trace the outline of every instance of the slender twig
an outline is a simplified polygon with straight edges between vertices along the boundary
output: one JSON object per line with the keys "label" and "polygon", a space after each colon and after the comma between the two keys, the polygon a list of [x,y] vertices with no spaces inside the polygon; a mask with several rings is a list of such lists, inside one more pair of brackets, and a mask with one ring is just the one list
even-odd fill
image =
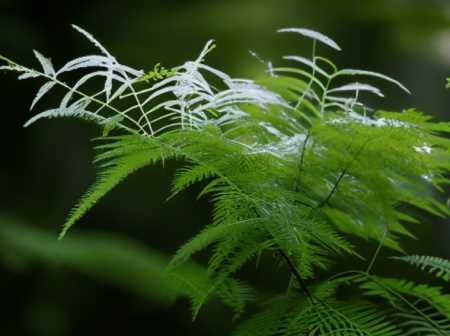
{"label": "slender twig", "polygon": [[302,149],[300,160],[299,169],[299,176],[302,171],[303,170],[305,154],[307,145],[310,138],[311,136],[309,128],[307,131],[307,134],[303,144]]}
{"label": "slender twig", "polygon": [[315,64],[316,60],[316,40],[313,40],[312,55],[312,60],[314,67],[313,65],[312,71],[311,78],[301,97],[299,98],[295,107],[294,106],[294,110],[298,110],[310,89],[311,89],[313,83],[313,79],[317,77],[315,77],[316,68]]}
{"label": "slender twig", "polygon": [[347,173],[347,168],[345,168],[341,173],[335,183],[332,189],[328,195],[318,206],[318,208],[320,208],[324,206],[329,203],[329,202],[336,192],[340,183]]}
{"label": "slender twig", "polygon": [[[304,159],[307,145],[310,138],[310,131],[308,128],[307,132],[302,148],[300,156],[300,161],[299,161],[297,177],[294,182],[294,191],[297,192],[299,191],[299,184],[304,165]],[[302,202],[298,202],[301,203],[302,205]]]}
{"label": "slender twig", "polygon": [[329,202],[336,192],[340,183],[347,174],[352,165],[355,161],[356,159],[363,150],[367,144],[371,141],[375,140],[377,138],[373,138],[371,139],[367,139],[361,146],[355,154],[352,159],[348,164],[342,171],[335,183],[332,189],[328,195],[317,207],[317,208],[321,208],[327,204],[329,203]]}
{"label": "slender twig", "polygon": [[[315,208],[311,205],[305,202],[303,202],[299,200],[294,200],[294,202],[295,202],[309,208],[313,209]],[[296,191],[298,191],[297,189]]]}
{"label": "slender twig", "polygon": [[371,271],[380,252],[387,235],[387,228],[384,229],[383,235],[379,242],[378,246],[374,254],[368,267],[366,271],[367,274],[370,274]]}
{"label": "slender twig", "polygon": [[306,284],[300,274],[291,260],[280,247],[277,251],[282,256],[289,268],[291,273],[296,279],[300,286],[300,287],[304,293],[308,296],[311,301],[313,301],[313,297],[310,292]]}

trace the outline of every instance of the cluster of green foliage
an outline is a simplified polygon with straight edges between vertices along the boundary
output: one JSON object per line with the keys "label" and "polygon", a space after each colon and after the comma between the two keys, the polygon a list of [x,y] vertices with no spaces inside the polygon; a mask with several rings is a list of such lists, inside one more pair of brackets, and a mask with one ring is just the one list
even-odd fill
{"label": "cluster of green foliage", "polygon": [[[445,218],[450,214],[449,206],[442,200],[450,169],[450,140],[444,136],[450,132],[450,123],[432,121],[430,117],[412,109],[396,112],[373,110],[360,101],[360,95],[367,93],[383,96],[381,90],[369,84],[356,82],[344,83],[345,78],[364,77],[386,81],[408,92],[404,86],[390,77],[366,70],[340,69],[331,61],[317,54],[317,46],[324,45],[340,51],[339,46],[329,37],[307,29],[293,28],[279,30],[311,39],[313,43],[312,57],[286,56],[285,60],[302,67],[274,67],[267,62],[267,76],[258,81],[235,79],[205,64],[203,59],[215,47],[210,40],[197,59],[169,70],[157,66],[148,74],[120,64],[97,40],[79,27],[75,27],[98,47],[103,54],[77,58],[55,71],[49,59],[35,52],[43,68],[39,71],[27,68],[3,57],[6,64],[1,69],[20,72],[19,78],[42,78],[47,80],[38,92],[33,107],[53,86],[62,86],[68,90],[57,108],[43,112],[32,118],[26,125],[44,117],[75,117],[92,121],[103,127],[103,136],[97,139],[99,174],[96,181],[70,213],[60,237],[107,193],[128,176],[139,169],[169,160],[184,162],[173,180],[171,198],[198,182],[204,186],[198,197],[208,197],[214,208],[211,222],[180,248],[167,266],[166,276],[186,289],[191,300],[194,319],[208,300],[216,297],[232,308],[239,323],[234,332],[235,336],[256,335],[450,335],[450,296],[439,287],[416,283],[404,278],[375,275],[373,269],[382,248],[393,256],[383,262],[405,262],[436,275],[443,281],[450,281],[450,262],[437,257],[405,256],[402,239],[414,236],[407,227],[420,222],[413,214],[420,210]],[[285,292],[267,298],[236,276],[244,266],[266,254],[272,255],[289,270],[290,278]],[[176,273],[198,252],[205,249],[210,251],[205,278],[190,281]],[[100,91],[88,95],[80,87],[94,77],[105,77],[105,85]],[[364,269],[335,269],[344,258],[367,261]],[[72,86],[59,78],[65,72],[91,70]],[[373,241],[378,246],[370,257],[356,247],[360,241]],[[253,314],[248,316],[247,307],[250,302]]]}

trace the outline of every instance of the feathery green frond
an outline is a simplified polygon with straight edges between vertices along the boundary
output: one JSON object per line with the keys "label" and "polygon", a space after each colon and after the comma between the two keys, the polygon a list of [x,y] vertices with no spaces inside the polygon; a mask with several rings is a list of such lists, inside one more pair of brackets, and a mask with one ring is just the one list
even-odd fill
{"label": "feathery green frond", "polygon": [[216,225],[212,225],[208,226],[204,229],[192,239],[180,248],[175,255],[169,265],[169,269],[175,268],[190,258],[195,253],[207,247],[213,243],[221,239],[225,239],[230,233],[235,234],[241,234],[241,231],[246,229],[246,226],[253,225],[258,220],[253,220],[249,219],[249,220],[231,223],[223,223]]}
{"label": "feathery green frond", "polygon": [[350,303],[337,301],[324,304],[319,304],[314,306],[309,309],[309,331],[308,335],[321,336],[331,335],[336,336],[398,336],[403,335],[402,330],[398,328],[389,313],[381,311],[371,304],[364,302],[356,302]]}
{"label": "feathery green frond", "polygon": [[411,311],[411,310],[396,314],[402,320],[399,324],[404,330],[408,330],[403,335],[416,335],[439,336],[444,336],[450,334],[450,319],[446,316],[442,315],[431,308],[423,309],[419,310],[420,314],[417,314],[417,311]]}
{"label": "feathery green frond", "polygon": [[235,319],[240,317],[240,316],[245,310],[248,304],[256,299],[256,293],[254,289],[245,283],[240,280],[236,279],[230,278],[218,289],[217,294],[221,299],[223,303],[232,308],[234,315]]}
{"label": "feathery green frond", "polygon": [[442,258],[431,256],[423,256],[414,255],[410,256],[398,257],[393,257],[393,259],[401,260],[410,264],[417,267],[422,270],[430,273],[434,273],[437,277],[441,278],[446,281],[450,281],[450,261]]}
{"label": "feathery green frond", "polygon": [[[144,167],[155,163],[173,154],[165,150],[154,141],[141,138],[137,144],[135,137],[119,139],[120,147],[117,145],[99,157],[99,159],[110,159],[99,174],[96,181],[90,188],[81,198],[78,203],[72,210],[61,231],[59,239],[62,239],[71,226],[76,222],[89,210],[94,206],[97,201],[110,191],[125,178],[134,172]],[[126,147],[130,145],[131,149]]]}
{"label": "feathery green frond", "polygon": [[180,168],[174,178],[172,186],[172,194],[170,198],[181,192],[193,184],[197,183],[214,176],[215,174],[215,170],[205,165],[192,165],[184,168]]}
{"label": "feathery green frond", "polygon": [[241,322],[233,332],[231,336],[272,336],[278,331],[283,318],[292,306],[292,302],[283,295],[280,295],[265,303],[262,310]]}
{"label": "feathery green frond", "polygon": [[401,304],[401,298],[394,295],[399,294],[405,297],[411,297],[419,299],[424,303],[431,306],[437,310],[442,314],[450,318],[450,294],[444,294],[441,287],[435,287],[424,284],[417,284],[411,281],[392,278],[371,277],[369,281],[361,285],[363,289],[367,290],[367,294],[375,296],[387,296],[392,300],[394,300]]}
{"label": "feathery green frond", "polygon": [[404,330],[404,334],[409,335],[421,335],[422,332],[426,335],[437,335],[441,336],[448,335],[450,323],[450,295],[442,293],[442,289],[438,287],[433,287],[423,284],[416,284],[410,281],[392,278],[385,278],[377,277],[365,274],[354,275],[349,277],[350,281],[359,284],[364,291],[365,295],[384,299],[390,305],[396,310],[395,316],[399,319],[398,324]]}

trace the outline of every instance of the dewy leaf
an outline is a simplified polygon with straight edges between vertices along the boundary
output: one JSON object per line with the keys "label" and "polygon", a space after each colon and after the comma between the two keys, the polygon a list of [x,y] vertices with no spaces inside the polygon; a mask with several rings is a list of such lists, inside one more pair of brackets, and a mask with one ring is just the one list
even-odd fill
{"label": "dewy leaf", "polygon": [[37,78],[41,76],[40,74],[34,71],[30,70],[30,71],[25,72],[18,76],[18,79],[21,80],[32,78]]}
{"label": "dewy leaf", "polygon": [[362,91],[366,91],[371,92],[381,97],[385,97],[384,96],[380,89],[368,84],[361,83],[355,82],[357,83],[352,83],[348,84],[329,90],[330,94],[332,92],[336,92],[355,91],[357,92]]}
{"label": "dewy leaf", "polygon": [[52,77],[55,75],[55,71],[50,59],[43,56],[42,54],[35,50],[33,50],[34,54],[40,63],[45,74]]}
{"label": "dewy leaf", "polygon": [[8,66],[0,66],[0,72],[1,70],[14,71],[18,69],[14,66],[6,65]]}
{"label": "dewy leaf", "polygon": [[114,58],[112,56],[107,50],[98,40],[94,38],[94,36],[86,31],[80,27],[76,25],[72,25],[73,28],[83,35],[99,49],[100,49],[101,52],[110,58]]}
{"label": "dewy leaf", "polygon": [[401,89],[406,92],[406,93],[411,94],[411,93],[403,84],[396,80],[390,77],[380,73],[371,71],[355,69],[344,69],[339,71],[332,76],[334,78],[340,76],[348,75],[353,76],[363,76],[374,77],[379,78],[392,83],[396,85]]}
{"label": "dewy leaf", "polygon": [[61,74],[65,72],[72,71],[79,69],[91,67],[100,67],[104,68],[109,69],[116,72],[122,73],[126,73],[134,77],[140,77],[144,75],[144,71],[134,69],[128,66],[120,64],[114,60],[108,57],[101,55],[89,55],[80,57],[79,57],[68,62],[62,67],[58,70],[57,74]]}
{"label": "dewy leaf", "polygon": [[323,43],[324,44],[336,50],[341,51],[341,49],[337,43],[329,37],[323,34],[309,29],[301,28],[286,28],[278,30],[278,32],[293,32]]}
{"label": "dewy leaf", "polygon": [[56,82],[52,81],[45,83],[39,90],[34,99],[31,105],[30,110],[34,109],[33,108],[40,99],[52,88],[56,85]]}
{"label": "dewy leaf", "polygon": [[85,109],[89,102],[83,101],[78,101],[69,106],[65,108],[61,108],[51,109],[40,113],[34,116],[27,121],[22,127],[27,127],[39,120],[43,118],[71,117],[75,117],[86,120],[93,121],[97,123],[101,123],[106,119],[101,116],[91,112],[85,110]]}
{"label": "dewy leaf", "polygon": [[287,60],[291,60],[299,62],[306,65],[310,67],[315,71],[320,74],[326,77],[327,79],[329,76],[330,75],[315,64],[315,63],[308,59],[300,56],[284,56],[283,58]]}

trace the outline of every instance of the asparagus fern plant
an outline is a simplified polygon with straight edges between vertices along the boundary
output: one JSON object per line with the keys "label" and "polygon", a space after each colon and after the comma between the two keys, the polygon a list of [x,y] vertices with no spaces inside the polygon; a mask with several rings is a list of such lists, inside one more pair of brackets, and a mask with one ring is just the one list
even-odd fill
{"label": "asparagus fern plant", "polygon": [[[450,296],[439,287],[415,283],[408,279],[377,275],[372,271],[382,248],[393,256],[383,262],[405,262],[431,272],[447,282],[450,277],[449,261],[430,256],[406,256],[401,242],[412,235],[408,226],[419,222],[411,210],[421,210],[447,219],[450,211],[442,198],[449,180],[450,162],[450,122],[433,122],[431,117],[412,109],[396,112],[381,111],[368,107],[360,98],[365,94],[383,95],[383,91],[365,80],[374,80],[395,86],[409,94],[408,89],[395,79],[376,72],[356,69],[342,69],[318,53],[319,48],[327,47],[339,51],[340,47],[331,38],[309,29],[291,28],[279,30],[312,43],[312,57],[284,56],[283,66],[275,67],[269,61],[266,75],[260,80],[234,78],[206,64],[205,59],[216,45],[210,40],[196,58],[172,69],[165,69],[158,65],[147,73],[122,64],[93,36],[78,26],[73,27],[98,48],[99,53],[77,58],[56,69],[48,58],[35,51],[42,70],[28,68],[2,56],[4,64],[0,69],[19,73],[19,79],[35,78],[44,81],[31,105],[32,110],[55,86],[67,90],[57,107],[35,114],[24,126],[44,118],[73,117],[97,123],[103,131],[97,141],[99,175],[96,181],[74,207],[63,227],[60,238],[107,193],[128,176],[139,169],[168,160],[177,160],[183,164],[174,177],[171,198],[196,183],[203,183],[200,197],[208,197],[214,207],[211,222],[176,252],[167,268],[168,277],[201,250],[209,248],[208,281],[190,281],[180,276],[176,280],[191,296],[193,316],[213,297],[218,297],[232,308],[239,320],[233,335],[450,335]],[[247,283],[237,277],[237,272],[247,264],[254,262],[263,254],[272,254],[289,270],[290,279],[286,279],[287,290],[269,298],[260,295]],[[343,259],[365,259],[365,269],[341,269],[331,268]],[[375,242],[373,254],[368,257],[356,247],[361,239]],[[86,83],[102,77],[104,84],[95,92],[86,92]],[[81,72],[79,79],[70,85],[63,79],[68,72]],[[342,296],[350,288],[349,297]]]}

